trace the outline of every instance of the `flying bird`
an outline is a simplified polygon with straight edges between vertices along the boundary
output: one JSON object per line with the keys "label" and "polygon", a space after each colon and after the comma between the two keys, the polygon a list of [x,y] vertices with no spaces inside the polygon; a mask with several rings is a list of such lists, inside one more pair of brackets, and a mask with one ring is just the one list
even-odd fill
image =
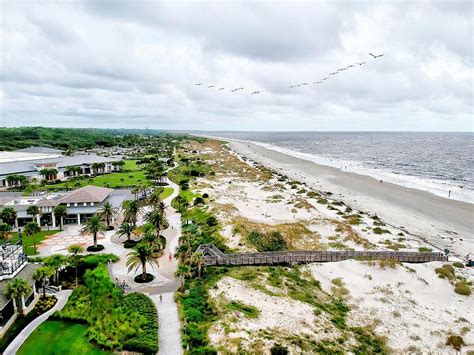
{"label": "flying bird", "polygon": [[258,94],[262,91],[255,91],[251,93],[251,95]]}
{"label": "flying bird", "polygon": [[224,90],[226,88],[222,87],[217,90]]}
{"label": "flying bird", "polygon": [[322,81],[328,80],[330,78],[328,77],[324,78],[323,77]]}
{"label": "flying bird", "polygon": [[304,82],[299,85],[301,86],[305,86],[309,85],[309,83],[305,82]]}
{"label": "flying bird", "polygon": [[364,64],[366,64],[365,60],[364,62],[355,63],[358,64],[360,66]]}
{"label": "flying bird", "polygon": [[208,88],[214,88],[216,86],[212,85],[209,85]]}
{"label": "flying bird", "polygon": [[194,85],[198,86],[202,85],[202,83],[197,83]]}
{"label": "flying bird", "polygon": [[369,56],[370,54],[374,59],[384,56],[384,54],[375,55],[369,52]]}

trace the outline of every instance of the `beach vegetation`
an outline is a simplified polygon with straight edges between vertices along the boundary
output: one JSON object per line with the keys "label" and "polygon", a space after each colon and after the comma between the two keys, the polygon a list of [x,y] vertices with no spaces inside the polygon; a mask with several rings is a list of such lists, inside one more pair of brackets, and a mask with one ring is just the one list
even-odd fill
{"label": "beach vegetation", "polygon": [[244,304],[244,303],[237,301],[232,301],[225,306],[229,309],[233,311],[237,311],[244,314],[247,318],[258,318],[259,314],[259,310],[256,307]]}
{"label": "beach vegetation", "polygon": [[463,268],[465,267],[463,263],[461,262],[454,262],[453,261],[452,266],[458,268]]}
{"label": "beach vegetation", "polygon": [[277,231],[271,232],[263,233],[256,231],[251,231],[247,236],[248,242],[256,248],[259,252],[272,251],[278,251],[285,250],[289,247],[286,242],[281,233]]}
{"label": "beach vegetation", "polygon": [[424,247],[419,247],[418,250],[420,252],[432,252],[433,249],[432,248]]}
{"label": "beach vegetation", "polygon": [[458,335],[457,335],[452,334],[448,336],[446,340],[446,345],[448,345],[452,347],[457,351],[460,351],[463,345],[465,345],[465,343],[462,337]]}
{"label": "beach vegetation", "polygon": [[326,204],[328,203],[327,199],[326,199],[322,197],[318,197],[317,202],[317,203],[322,204]]}
{"label": "beach vegetation", "polygon": [[376,227],[372,229],[373,233],[378,235],[385,234],[391,234],[391,232],[389,230],[385,229],[383,229],[377,226],[378,227]]}
{"label": "beach vegetation", "polygon": [[470,285],[464,281],[462,281],[455,284],[455,288],[454,291],[458,294],[466,296],[470,296],[472,292],[471,289]]}
{"label": "beach vegetation", "polygon": [[310,198],[315,198],[320,196],[319,194],[313,191],[308,191],[307,193],[307,197]]}

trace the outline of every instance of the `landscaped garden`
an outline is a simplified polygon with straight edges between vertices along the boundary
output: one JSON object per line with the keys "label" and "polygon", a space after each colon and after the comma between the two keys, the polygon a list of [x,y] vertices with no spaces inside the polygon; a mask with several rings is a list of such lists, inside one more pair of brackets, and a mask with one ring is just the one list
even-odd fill
{"label": "landscaped garden", "polygon": [[93,355],[110,353],[110,352],[102,350],[89,343],[87,336],[88,327],[86,325],[60,321],[48,320],[43,323],[30,335],[17,352],[18,355],[43,354],[89,354]]}
{"label": "landscaped garden", "polygon": [[[48,236],[53,235],[59,232],[59,230],[50,230],[48,231],[41,231],[29,236],[22,233],[22,237],[23,253],[29,256],[35,255],[38,251],[35,251],[35,244],[37,248],[43,240]],[[8,240],[12,244],[16,244],[19,240],[19,236],[17,232],[13,232]]]}

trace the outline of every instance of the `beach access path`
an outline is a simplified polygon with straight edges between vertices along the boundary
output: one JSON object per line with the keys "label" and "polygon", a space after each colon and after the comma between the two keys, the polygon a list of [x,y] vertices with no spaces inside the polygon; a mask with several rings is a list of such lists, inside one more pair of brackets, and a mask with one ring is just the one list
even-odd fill
{"label": "beach access path", "polygon": [[57,311],[62,309],[65,305],[69,297],[73,290],[63,290],[56,294],[58,300],[54,306],[49,310],[36,318],[23,329],[17,336],[9,345],[6,349],[4,353],[6,355],[14,355],[19,349],[24,342],[32,333],[36,328],[49,318],[50,315]]}
{"label": "beach access path", "polygon": [[324,192],[331,191],[333,198],[342,200],[352,208],[375,213],[386,222],[417,237],[441,250],[447,249],[461,257],[474,250],[474,239],[472,235],[474,228],[474,205],[469,203],[441,197],[428,192],[409,188],[386,182],[381,182],[369,176],[348,172],[295,157],[251,143],[222,139],[230,142],[230,147],[237,153],[291,178],[305,183],[313,189]]}

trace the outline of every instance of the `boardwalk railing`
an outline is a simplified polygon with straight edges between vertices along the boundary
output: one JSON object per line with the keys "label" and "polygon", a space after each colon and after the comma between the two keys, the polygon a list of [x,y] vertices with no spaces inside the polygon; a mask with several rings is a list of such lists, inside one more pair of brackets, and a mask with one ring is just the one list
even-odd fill
{"label": "boardwalk railing", "polygon": [[437,252],[408,252],[386,251],[285,251],[254,253],[245,253],[225,254],[212,244],[203,244],[198,247],[196,251],[204,255],[204,262],[205,266],[221,265],[264,265],[285,264],[302,263],[325,262],[336,262],[350,259],[365,260],[391,260],[399,262],[414,263],[422,263],[434,261],[446,261],[449,259],[445,254]]}

